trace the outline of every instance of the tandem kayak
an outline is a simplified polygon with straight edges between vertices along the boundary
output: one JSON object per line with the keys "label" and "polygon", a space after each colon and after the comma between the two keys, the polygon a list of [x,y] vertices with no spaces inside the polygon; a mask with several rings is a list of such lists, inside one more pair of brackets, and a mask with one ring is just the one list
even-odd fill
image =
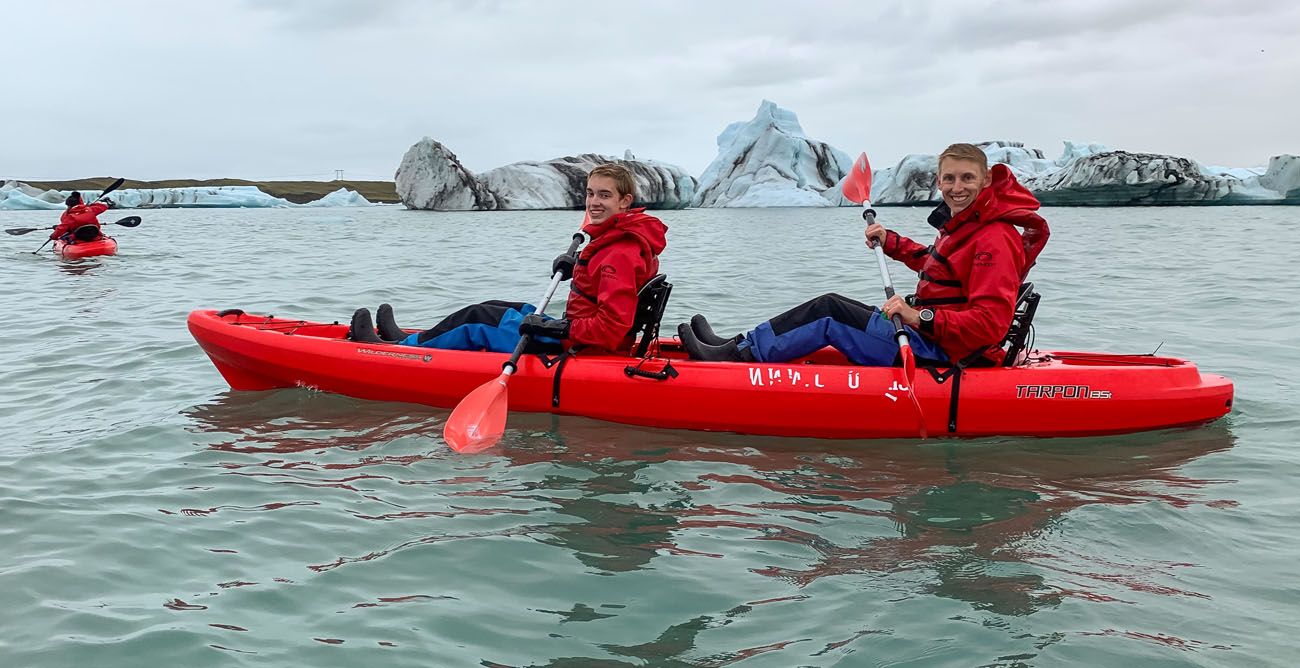
{"label": "tandem kayak", "polygon": [[103,236],[95,241],[67,243],[60,239],[55,241],[53,247],[54,253],[65,259],[77,259],[95,256],[116,255],[118,244],[113,237]]}
{"label": "tandem kayak", "polygon": [[[558,364],[535,355],[523,356],[511,381],[508,397],[510,410],[575,415],[634,425],[765,435],[856,439],[915,437],[918,421],[896,368],[853,366],[830,347],[792,364],[689,361],[676,340],[661,337],[646,358],[579,353]],[[1228,414],[1233,402],[1233,383],[1223,376],[1200,372],[1192,362],[1170,357],[1058,351],[1033,351],[1022,365],[972,369],[946,378],[937,370],[917,369],[915,389],[929,434],[959,436],[1081,436],[1133,432],[1209,422]],[[451,409],[478,386],[498,376],[508,355],[347,341],[347,326],[230,311],[194,310],[188,317],[189,330],[233,390],[254,390],[301,387],[372,400],[410,402]]]}

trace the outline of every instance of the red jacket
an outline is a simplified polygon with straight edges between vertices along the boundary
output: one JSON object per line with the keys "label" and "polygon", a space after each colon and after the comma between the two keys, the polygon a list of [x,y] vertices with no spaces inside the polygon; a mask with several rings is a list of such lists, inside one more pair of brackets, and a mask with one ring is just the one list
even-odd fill
{"label": "red jacket", "polygon": [[[937,208],[929,219],[940,231],[933,245],[925,247],[892,231],[888,232],[882,249],[891,257],[906,264],[920,275],[915,307],[932,307],[935,315],[932,327],[921,326],[920,330],[936,342],[953,361],[959,361],[977,351],[1000,343],[1010,326],[1020,285],[1051,234],[1045,220],[1035,212],[1040,206],[1038,199],[1017,181],[1008,167],[999,163],[991,169],[992,181],[969,207],[950,218],[946,203]],[[1015,227],[1024,228],[1023,235]]]}
{"label": "red jacket", "polygon": [[667,228],[659,219],[645,214],[643,208],[637,208],[614,216],[599,225],[587,224],[582,230],[590,240],[580,254],[575,267],[565,316],[570,322],[570,342],[618,352],[629,346],[628,335],[634,320],[639,289],[658,272],[658,255],[665,249]]}
{"label": "red jacket", "polygon": [[97,216],[109,208],[108,204],[101,202],[93,202],[89,204],[80,204],[69,208],[61,215],[60,222],[50,235],[50,239],[56,239],[84,225],[93,225],[99,229],[100,225]]}

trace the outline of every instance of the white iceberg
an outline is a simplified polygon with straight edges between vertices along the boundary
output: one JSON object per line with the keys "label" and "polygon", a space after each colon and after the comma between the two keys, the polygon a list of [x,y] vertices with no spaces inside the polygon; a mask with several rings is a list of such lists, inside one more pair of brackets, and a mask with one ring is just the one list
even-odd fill
{"label": "white iceberg", "polygon": [[65,208],[63,202],[66,196],[58,197],[56,191],[43,191],[15,181],[6,181],[0,187],[0,210],[60,210]]}
{"label": "white iceberg", "polygon": [[345,188],[340,188],[316,200],[298,205],[305,207],[366,207],[375,205],[358,192]]}
{"label": "white iceberg", "polygon": [[843,201],[837,187],[852,166],[852,159],[844,152],[806,136],[795,114],[765,99],[752,120],[730,124],[717,138],[718,154],[699,179],[699,188],[693,203],[697,207],[833,206]]}

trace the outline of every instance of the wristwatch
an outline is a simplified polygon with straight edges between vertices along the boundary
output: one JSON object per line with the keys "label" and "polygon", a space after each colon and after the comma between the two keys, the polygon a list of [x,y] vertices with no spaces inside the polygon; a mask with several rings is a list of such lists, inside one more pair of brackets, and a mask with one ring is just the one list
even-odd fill
{"label": "wristwatch", "polygon": [[933,331],[933,324],[935,315],[933,310],[929,308],[924,308],[918,311],[919,327],[922,331],[929,332]]}

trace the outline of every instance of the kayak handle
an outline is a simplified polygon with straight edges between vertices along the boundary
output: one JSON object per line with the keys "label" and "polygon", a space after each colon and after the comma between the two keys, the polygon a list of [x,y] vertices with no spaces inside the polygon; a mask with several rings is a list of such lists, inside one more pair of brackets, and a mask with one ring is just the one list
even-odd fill
{"label": "kayak handle", "polygon": [[647,371],[640,368],[644,361],[644,359],[635,366],[629,365],[625,367],[624,372],[629,378],[638,377],[659,381],[663,381],[672,378],[676,378],[679,374],[677,370],[672,366],[670,361],[666,362],[664,366],[659,371],[655,372]]}

